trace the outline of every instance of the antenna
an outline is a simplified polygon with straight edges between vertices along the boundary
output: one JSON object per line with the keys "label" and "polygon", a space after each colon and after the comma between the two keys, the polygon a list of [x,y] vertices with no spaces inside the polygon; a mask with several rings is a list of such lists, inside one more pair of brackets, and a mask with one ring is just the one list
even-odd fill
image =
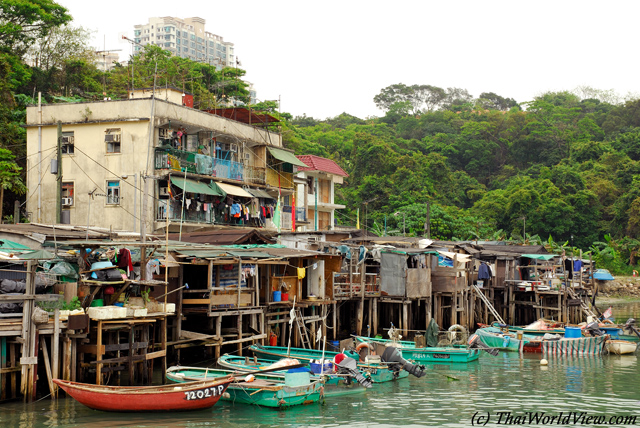
{"label": "antenna", "polygon": [[101,51],[97,51],[94,53],[98,54],[102,53],[103,59],[104,70],[103,79],[103,96],[106,96],[106,76],[107,70],[106,57],[107,53],[120,51],[123,49],[118,49],[106,50],[106,36],[103,36],[103,50]]}

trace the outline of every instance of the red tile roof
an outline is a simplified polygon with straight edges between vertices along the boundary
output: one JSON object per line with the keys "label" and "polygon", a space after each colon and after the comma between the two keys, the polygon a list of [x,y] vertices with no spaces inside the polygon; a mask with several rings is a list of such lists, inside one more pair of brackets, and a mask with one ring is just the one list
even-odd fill
{"label": "red tile roof", "polygon": [[300,171],[304,171],[308,170],[311,171],[315,170],[346,177],[349,175],[336,163],[332,160],[317,156],[313,155],[298,155],[297,158],[304,163],[309,166],[308,168],[300,167],[296,167]]}

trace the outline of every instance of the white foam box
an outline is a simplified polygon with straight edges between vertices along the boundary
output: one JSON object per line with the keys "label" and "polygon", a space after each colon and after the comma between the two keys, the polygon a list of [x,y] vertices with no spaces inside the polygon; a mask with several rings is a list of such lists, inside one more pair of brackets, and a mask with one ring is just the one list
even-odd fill
{"label": "white foam box", "polygon": [[166,305],[166,309],[164,303],[158,303],[158,309],[160,312],[175,313],[176,307],[175,303],[167,303]]}
{"label": "white foam box", "polygon": [[96,320],[103,320],[125,318],[127,317],[127,309],[123,307],[113,306],[105,306],[101,307],[90,307],[88,310],[88,314],[91,319]]}
{"label": "white foam box", "polygon": [[133,306],[135,307],[126,307],[127,313],[126,317],[143,317],[147,315],[147,308],[137,307]]}

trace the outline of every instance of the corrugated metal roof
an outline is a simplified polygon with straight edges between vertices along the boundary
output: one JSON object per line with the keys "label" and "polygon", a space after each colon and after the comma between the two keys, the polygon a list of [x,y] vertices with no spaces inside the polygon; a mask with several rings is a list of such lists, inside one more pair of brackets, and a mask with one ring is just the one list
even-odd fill
{"label": "corrugated metal roof", "polygon": [[313,170],[321,171],[345,177],[348,177],[348,175],[337,163],[332,160],[325,158],[313,155],[298,155],[300,156],[295,156],[307,165],[307,167],[298,167],[298,171]]}

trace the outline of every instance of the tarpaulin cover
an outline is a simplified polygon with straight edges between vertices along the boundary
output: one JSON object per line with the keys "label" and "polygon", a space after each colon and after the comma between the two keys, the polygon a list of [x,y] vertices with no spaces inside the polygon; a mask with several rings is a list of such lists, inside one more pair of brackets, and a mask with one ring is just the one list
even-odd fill
{"label": "tarpaulin cover", "polygon": [[381,284],[381,291],[385,292],[392,296],[405,296],[405,279],[406,257],[405,255],[383,252],[381,255],[381,266],[380,270]]}

